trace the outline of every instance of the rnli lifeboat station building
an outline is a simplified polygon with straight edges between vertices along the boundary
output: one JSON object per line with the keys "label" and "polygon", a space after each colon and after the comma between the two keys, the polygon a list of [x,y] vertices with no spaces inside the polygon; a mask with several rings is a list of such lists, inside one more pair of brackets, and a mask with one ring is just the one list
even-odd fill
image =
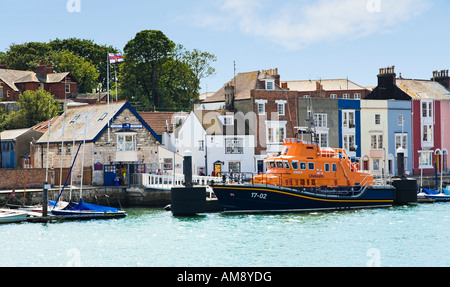
{"label": "rnli lifeboat station building", "polygon": [[[58,186],[60,179],[59,173],[62,165],[63,184],[69,174],[70,169],[73,165],[72,175],[74,184],[79,184],[81,180],[81,168],[84,154],[83,184],[90,185],[110,186],[115,185],[128,185],[131,178],[129,174],[151,172],[147,169],[153,163],[158,161],[158,145],[161,139],[153,130],[126,101],[120,101],[108,104],[98,104],[70,107],[33,146],[34,168],[44,168],[48,167],[54,171],[54,181]],[[47,142],[49,146],[49,150],[47,155]],[[85,140],[85,147],[81,146]]]}

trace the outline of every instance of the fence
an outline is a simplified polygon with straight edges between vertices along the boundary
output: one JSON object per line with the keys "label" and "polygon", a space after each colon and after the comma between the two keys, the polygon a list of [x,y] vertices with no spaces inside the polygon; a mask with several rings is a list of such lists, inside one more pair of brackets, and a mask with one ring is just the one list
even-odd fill
{"label": "fence", "polygon": [[[141,174],[142,181],[142,186],[146,188],[152,189],[163,190],[171,190],[172,187],[183,186],[184,182],[184,175],[180,174],[170,175],[146,174]],[[195,185],[207,186],[211,182],[221,182],[222,178],[218,177],[193,175],[192,180]]]}

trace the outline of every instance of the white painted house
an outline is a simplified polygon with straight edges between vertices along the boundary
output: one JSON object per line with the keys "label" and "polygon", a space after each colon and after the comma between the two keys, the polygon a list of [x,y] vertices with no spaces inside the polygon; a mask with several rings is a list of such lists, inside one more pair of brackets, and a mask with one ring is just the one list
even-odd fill
{"label": "white painted house", "polygon": [[253,135],[249,135],[245,125],[239,128],[238,121],[233,113],[221,111],[196,111],[190,113],[182,125],[175,130],[173,134],[169,135],[169,140],[166,146],[172,150],[176,150],[178,154],[183,155],[188,150],[192,152],[194,171],[199,174],[211,175],[212,171],[216,172],[251,173],[256,173],[256,164],[254,155],[255,147],[255,140]]}

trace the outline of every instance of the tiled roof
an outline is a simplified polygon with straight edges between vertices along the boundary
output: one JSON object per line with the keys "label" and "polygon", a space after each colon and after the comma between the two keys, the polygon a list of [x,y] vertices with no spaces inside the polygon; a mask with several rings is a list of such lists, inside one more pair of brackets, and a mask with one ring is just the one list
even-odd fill
{"label": "tiled roof", "polygon": [[[235,100],[247,99],[251,99],[251,90],[258,89],[263,89],[265,88],[261,82],[263,80],[269,79],[274,80],[275,78],[267,73],[263,73],[259,71],[253,71],[255,72],[240,73],[234,78],[227,83],[218,91],[204,100],[203,103],[214,102],[223,102],[225,99],[225,87],[229,85],[235,85]],[[275,84],[275,90],[280,90],[282,89]]]}
{"label": "tiled roof", "polygon": [[363,90],[367,88],[362,87],[351,81],[346,79],[324,79],[322,80],[313,80],[291,81],[285,81],[281,83],[287,83],[287,88],[293,91],[316,91],[318,86],[320,85],[324,91],[328,91],[351,90]]}
{"label": "tiled roof", "polygon": [[414,99],[433,99],[450,100],[450,92],[442,85],[437,82],[426,80],[402,79],[397,79],[396,82],[397,87]]}
{"label": "tiled roof", "polygon": [[31,82],[42,83],[57,83],[63,81],[66,76],[71,74],[67,72],[63,73],[51,73],[47,75],[45,79],[38,74],[34,72],[30,71],[25,71],[6,69],[0,69],[0,81],[2,81],[15,91],[18,92],[20,91],[16,84],[17,83],[27,83]]}
{"label": "tiled roof", "polygon": [[148,125],[152,127],[152,128],[156,133],[161,134],[167,131],[172,131],[174,117],[177,115],[186,116],[187,118],[188,114],[189,113],[181,112],[139,112],[139,114],[142,118]]}

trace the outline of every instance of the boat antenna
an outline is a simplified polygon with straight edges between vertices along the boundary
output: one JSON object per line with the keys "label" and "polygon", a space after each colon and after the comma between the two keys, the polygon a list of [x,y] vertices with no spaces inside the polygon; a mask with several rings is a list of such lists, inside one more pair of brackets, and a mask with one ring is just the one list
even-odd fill
{"label": "boat antenna", "polygon": [[307,119],[306,119],[308,122],[308,131],[311,135],[311,142],[318,145],[317,141],[316,132],[316,126],[314,118],[314,114],[313,109],[312,100],[313,99],[309,98],[309,103],[307,109]]}

